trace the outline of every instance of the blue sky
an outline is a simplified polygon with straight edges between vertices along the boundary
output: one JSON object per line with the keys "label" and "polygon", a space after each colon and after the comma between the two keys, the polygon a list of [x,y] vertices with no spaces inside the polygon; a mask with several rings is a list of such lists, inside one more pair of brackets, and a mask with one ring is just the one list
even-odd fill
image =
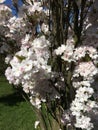
{"label": "blue sky", "polygon": [[[12,0],[7,0],[3,3],[8,6],[12,9],[12,14],[16,16],[17,17],[18,16],[17,12],[15,8],[12,4]],[[23,5],[21,4],[23,4],[21,0],[18,0],[18,5],[19,7]]]}

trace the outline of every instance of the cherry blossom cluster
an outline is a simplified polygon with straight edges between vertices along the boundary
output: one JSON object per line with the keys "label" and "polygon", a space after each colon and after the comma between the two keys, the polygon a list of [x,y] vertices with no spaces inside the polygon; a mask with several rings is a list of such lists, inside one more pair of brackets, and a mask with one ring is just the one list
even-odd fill
{"label": "cherry blossom cluster", "polygon": [[[0,47],[1,52],[4,52],[5,49],[3,48],[7,48],[6,46],[9,46],[8,53],[10,49],[11,51],[11,46],[8,45],[8,43],[7,39],[13,40],[14,44],[13,43],[13,47],[14,45],[19,47],[20,45],[21,47],[21,41],[27,34],[31,34],[32,39],[36,38],[36,35],[40,33],[41,33],[41,32],[46,34],[47,33],[49,29],[46,23],[43,22],[41,23],[39,18],[40,16],[42,21],[47,14],[47,10],[49,13],[49,10],[47,9],[43,9],[41,0],[40,2],[33,2],[34,5],[32,7],[32,1],[30,5],[30,1],[27,1],[28,5],[23,5],[23,6],[19,8],[19,12],[18,13],[19,17],[17,18],[14,16],[12,16],[11,9],[4,5],[0,5],[0,20],[1,18],[0,26],[1,32],[0,30],[0,35],[4,35],[5,39],[4,44],[2,42],[3,46],[4,47]],[[35,18],[35,14],[36,16],[38,18]],[[5,46],[6,43],[7,45]]]}
{"label": "cherry blossom cluster", "polygon": [[76,123],[74,125],[75,127],[84,129],[87,130],[85,129],[91,130],[93,127],[93,123],[91,123],[91,119],[88,115],[90,114],[87,114],[91,112],[89,111],[92,111],[93,108],[98,108],[98,106],[95,101],[90,100],[91,96],[92,98],[93,92],[94,94],[93,88],[85,86],[81,86],[80,88],[76,90],[75,100],[72,102],[70,110],[72,111],[72,115],[76,117]]}
{"label": "cherry blossom cluster", "polygon": [[[14,17],[11,17],[11,11],[8,7],[4,5],[0,5],[0,16],[2,20],[2,22],[0,22],[0,26],[3,27],[4,32],[1,31],[2,34],[0,35],[4,35],[4,44],[2,41],[2,45],[0,48],[0,52],[2,53],[6,52],[9,53],[5,59],[6,64],[10,64],[10,67],[8,67],[5,73],[6,76],[9,81],[9,83],[13,84],[17,86],[20,84],[25,92],[30,94],[31,95],[30,98],[31,103],[38,108],[40,108],[39,107],[41,103],[41,97],[44,102],[46,94],[39,96],[38,92],[33,92],[35,91],[43,91],[46,85],[46,84],[42,84],[45,78],[48,87],[48,73],[52,72],[51,71],[51,67],[48,65],[49,53],[49,48],[50,44],[48,40],[47,41],[44,35],[40,36],[36,35],[41,32],[46,34],[48,31],[49,30],[47,25],[44,22],[40,24],[39,32],[34,29],[37,28],[37,27],[40,21],[37,19],[36,18],[34,19],[37,24],[32,21],[33,20],[32,18],[37,12],[38,16],[36,17],[43,15],[47,15],[48,9],[46,10],[45,11],[41,5],[43,3],[39,2],[33,2],[34,5],[32,7],[32,2],[30,5],[30,1],[27,1],[28,5],[23,5],[23,6],[19,8],[19,16],[18,18]],[[11,49],[10,46],[8,44],[6,39],[10,39],[10,41],[12,40],[15,46],[18,46],[18,51],[17,48],[14,52],[14,55],[10,53]],[[41,90],[40,89],[36,87],[39,90],[34,90],[35,88],[35,86],[39,86],[39,85],[43,86]],[[50,90],[52,94],[52,92],[54,91]],[[12,47],[13,50],[13,45],[11,45]],[[33,97],[34,95],[34,99]],[[39,100],[39,104],[38,102]]]}
{"label": "cherry blossom cluster", "polygon": [[[71,39],[68,39],[65,46],[63,44],[55,50],[55,54],[58,56],[59,55],[61,55],[61,59],[69,63],[74,62],[75,64],[75,65],[72,77],[72,82],[74,89],[75,87],[76,93],[75,98],[72,102],[70,108],[70,109],[72,116],[65,112],[65,113],[62,118],[62,122],[66,124],[71,124],[77,128],[85,129],[86,130],[90,130],[93,128],[93,124],[91,122],[91,118],[90,118],[88,113],[90,113],[93,109],[98,108],[98,103],[97,105],[96,101],[90,99],[93,97],[94,91],[93,86],[91,85],[94,81],[94,75],[95,77],[98,73],[98,69],[97,66],[96,66],[98,62],[98,54],[97,49],[91,46],[80,46],[76,48],[74,46],[74,41]],[[71,120],[74,119],[74,121]],[[70,40],[70,42],[68,41]],[[73,122],[75,123],[72,123]]]}
{"label": "cherry blossom cluster", "polygon": [[[76,48],[74,47],[74,43],[73,39],[68,39],[66,45],[64,45],[62,44],[61,46],[56,49],[55,50],[55,54],[57,55],[61,55],[61,58],[65,61],[69,62],[74,61],[74,62],[79,61],[83,60],[81,59],[88,55],[91,59],[96,61],[98,58],[98,53],[96,49],[94,47],[90,46],[80,46]],[[69,42],[70,40],[70,44]]]}
{"label": "cherry blossom cluster", "polygon": [[61,55],[61,58],[65,61],[71,62],[73,59],[74,43],[73,39],[68,39],[66,43],[66,45],[62,45],[56,49],[55,50],[55,54],[57,55]]}
{"label": "cherry blossom cluster", "polygon": [[43,79],[47,73],[51,72],[51,67],[47,65],[48,61],[49,55],[48,47],[50,43],[49,42],[49,41],[45,39],[45,36],[41,36],[41,37],[34,39],[33,42],[30,41],[27,41],[28,44],[30,42],[30,46],[28,49],[28,46],[22,46],[20,51],[16,53],[12,59],[11,59],[8,57],[6,57],[6,62],[10,63],[11,67],[8,67],[5,73],[6,76],[10,83],[12,83],[16,85],[21,84],[23,88],[26,93],[30,92],[33,86],[34,87],[36,76],[40,76],[39,78]]}

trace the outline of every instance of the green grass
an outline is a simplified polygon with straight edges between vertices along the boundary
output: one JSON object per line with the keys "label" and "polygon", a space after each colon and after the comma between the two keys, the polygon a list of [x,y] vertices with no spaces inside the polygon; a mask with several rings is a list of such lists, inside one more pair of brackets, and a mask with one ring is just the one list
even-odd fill
{"label": "green grass", "polygon": [[25,101],[20,94],[13,89],[13,88],[4,77],[0,77],[0,130],[35,130],[34,127],[34,122],[36,121],[36,117],[33,111],[33,109],[30,105],[30,104]]}

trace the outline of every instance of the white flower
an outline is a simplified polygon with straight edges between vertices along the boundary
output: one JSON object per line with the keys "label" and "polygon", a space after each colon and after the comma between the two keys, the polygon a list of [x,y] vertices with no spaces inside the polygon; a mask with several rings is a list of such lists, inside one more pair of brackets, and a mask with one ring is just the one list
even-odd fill
{"label": "white flower", "polygon": [[72,60],[73,62],[73,57],[72,59],[73,53],[73,49],[68,47],[67,49],[66,47],[66,50],[61,58],[65,61],[71,62]]}
{"label": "white flower", "polygon": [[49,26],[43,23],[41,27],[41,30],[46,34],[49,30]]}
{"label": "white flower", "polygon": [[76,77],[76,75],[80,75],[87,79],[90,79],[88,78],[92,77],[98,73],[98,70],[91,61],[87,62],[82,62],[76,67],[74,72],[73,77]]}
{"label": "white flower", "polygon": [[32,45],[34,48],[43,48],[48,47],[46,46],[50,44],[48,40],[46,40],[45,36],[41,36],[41,37],[34,39]]}
{"label": "white flower", "polygon": [[37,129],[39,124],[40,124],[40,121],[35,121],[34,128]]}
{"label": "white flower", "polygon": [[29,82],[24,82],[22,85],[23,89],[25,93],[29,93],[32,89],[33,91],[33,89],[35,85],[36,84],[32,81],[27,81]]}
{"label": "white flower", "polygon": [[27,44],[30,38],[30,36],[31,35],[27,34],[24,39],[22,39],[21,43],[23,44]]}
{"label": "white flower", "polygon": [[85,57],[86,52],[85,47],[80,47],[76,48],[74,52],[73,57],[75,60],[79,60],[80,58]]}
{"label": "white flower", "polygon": [[5,72],[5,75],[10,84],[15,84],[15,85],[19,84],[19,79],[16,80],[12,70],[11,67],[8,67]]}
{"label": "white flower", "polygon": [[34,98],[30,97],[30,101],[32,105],[36,107],[38,109],[42,108],[41,107],[41,100],[37,97]]}
{"label": "white flower", "polygon": [[90,109],[94,108],[98,108],[98,104],[94,101],[89,100],[87,104],[87,105],[89,108]]}
{"label": "white flower", "polygon": [[56,55],[61,55],[63,52],[64,54],[64,52],[66,48],[66,46],[62,44],[61,46],[56,49],[55,50]]}
{"label": "white flower", "polygon": [[33,66],[33,61],[31,60],[24,60],[22,63],[24,67],[24,71],[27,72],[27,71],[31,71]]}
{"label": "white flower", "polygon": [[84,129],[87,130],[91,130],[93,127],[93,125],[90,121],[92,120],[88,117],[84,116],[79,116],[81,117],[77,117],[76,120],[75,127],[78,128]]}
{"label": "white flower", "polygon": [[93,58],[93,60],[98,58],[98,55],[97,51],[94,47],[90,46],[79,46],[81,47],[77,47],[74,52],[73,56],[74,60],[79,60],[84,57],[85,57],[86,53],[87,54],[89,55],[92,60]]}
{"label": "white flower", "polygon": [[75,82],[74,79],[72,83],[74,88],[78,88],[82,86],[85,86],[90,87],[91,82],[89,81],[83,81],[77,82],[79,81]]}
{"label": "white flower", "polygon": [[42,3],[38,2],[34,2],[34,4],[29,6],[28,7],[28,13],[30,14],[35,12],[36,11],[41,12],[43,8],[39,5]]}
{"label": "white flower", "polygon": [[[83,86],[80,85],[78,89],[77,87],[75,98],[71,105],[70,109],[72,112],[72,113],[76,118],[76,123],[74,124],[76,128],[86,129],[87,130],[91,130],[93,128],[93,124],[89,121],[91,121],[90,117],[87,117],[89,112],[91,110],[94,108],[98,107],[98,104],[97,106],[96,102],[90,100],[90,98],[93,94],[94,92],[93,88],[85,86],[81,85]],[[87,113],[87,116],[86,115]]]}
{"label": "white flower", "polygon": [[68,39],[66,45],[63,45],[63,44],[59,47],[56,49],[55,50],[56,55],[62,55],[61,58],[65,61],[66,61],[70,62],[74,60],[73,58],[73,54],[74,48],[73,39],[69,39],[69,41]]}

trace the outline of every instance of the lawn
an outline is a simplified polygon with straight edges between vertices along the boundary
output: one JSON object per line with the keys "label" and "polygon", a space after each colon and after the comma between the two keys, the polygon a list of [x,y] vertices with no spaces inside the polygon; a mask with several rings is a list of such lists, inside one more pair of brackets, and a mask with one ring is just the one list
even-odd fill
{"label": "lawn", "polygon": [[34,123],[36,119],[36,117],[33,111],[33,109],[31,105],[23,99],[21,95],[13,89],[13,88],[4,77],[0,77],[0,130],[35,130],[34,127]]}

